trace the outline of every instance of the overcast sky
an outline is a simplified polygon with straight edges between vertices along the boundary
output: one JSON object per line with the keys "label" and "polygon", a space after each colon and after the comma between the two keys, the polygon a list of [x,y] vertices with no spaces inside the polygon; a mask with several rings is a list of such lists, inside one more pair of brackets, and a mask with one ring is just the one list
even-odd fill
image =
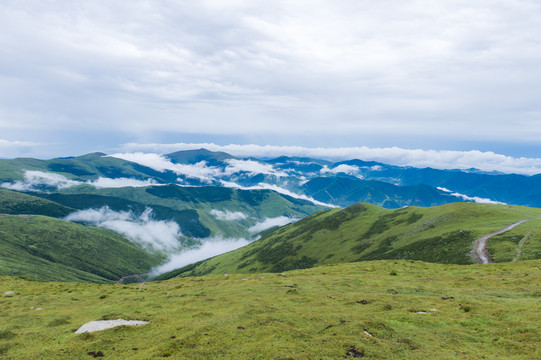
{"label": "overcast sky", "polygon": [[244,144],[315,147],[355,147],[469,151],[478,150],[517,157],[541,158],[541,3],[536,0],[441,0],[433,1],[303,0],[273,1],[207,0],[193,1],[143,0],[104,1],[4,0],[0,2],[0,157],[33,156],[42,158],[80,154],[97,150],[112,153],[126,144],[191,143]]}

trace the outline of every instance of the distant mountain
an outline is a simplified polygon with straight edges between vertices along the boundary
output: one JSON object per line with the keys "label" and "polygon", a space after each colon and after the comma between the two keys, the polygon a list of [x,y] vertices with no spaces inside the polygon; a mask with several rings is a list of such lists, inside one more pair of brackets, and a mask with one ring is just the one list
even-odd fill
{"label": "distant mountain", "polygon": [[[156,220],[171,220],[177,222],[183,234],[189,237],[202,238],[217,235],[228,237],[250,237],[254,235],[247,229],[268,218],[287,217],[293,219],[299,219],[325,208],[315,205],[308,201],[294,198],[268,190],[243,190],[208,186],[204,187],[183,187],[171,184],[171,185],[136,188],[130,187],[123,188],[99,189],[86,186],[76,187],[59,192],[49,194],[39,193],[33,194],[82,211],[91,208],[100,208],[106,206],[115,211],[131,211],[138,215],[142,214],[147,208],[152,209],[152,217]],[[236,214],[236,219],[228,218],[227,214]]]}
{"label": "distant mountain", "polygon": [[334,177],[321,177],[313,178],[301,187],[303,193],[319,201],[327,203],[349,206],[361,201],[370,203],[382,206],[386,208],[397,208],[407,206],[434,206],[457,201],[456,198],[450,196],[446,193],[442,191],[426,185],[398,186],[385,182],[370,180],[363,180],[353,177],[336,176]]}
{"label": "distant mountain", "polygon": [[187,164],[194,164],[198,163],[202,161],[206,162],[210,166],[219,166],[223,164],[225,160],[233,159],[237,159],[231,155],[224,152],[212,152],[203,148],[198,150],[194,150],[180,151],[165,155],[169,159],[174,163]]}
{"label": "distant mountain", "polygon": [[396,208],[409,205],[430,206],[454,202],[498,202],[517,205],[541,207],[541,175],[529,176],[513,174],[487,173],[475,169],[459,170],[443,170],[395,166],[372,161],[355,159],[333,163],[328,161],[303,157],[291,157],[283,156],[266,160],[250,158],[246,159],[236,157],[226,153],[201,149],[176,152],[162,156],[154,154],[143,155],[139,154],[107,156],[100,152],[77,157],[46,160],[26,159],[0,160],[0,187],[17,190],[55,191],[54,184],[62,178],[50,179],[51,174],[65,178],[62,189],[82,183],[98,187],[140,186],[156,184],[176,184],[184,186],[212,186],[254,190],[259,189],[269,189],[289,196],[310,200],[318,205],[325,203],[331,206],[345,207],[358,202],[369,202],[389,208]]}
{"label": "distant mountain", "polygon": [[[389,210],[374,205],[359,203],[342,210],[337,209],[319,212],[293,224],[282,227],[269,235],[242,248],[163,275],[159,278],[209,274],[267,272],[278,272],[327,264],[384,259],[419,260],[429,262],[451,264],[470,264],[474,262],[470,257],[474,239],[501,229],[517,221],[528,218],[541,218],[541,209],[502,205],[459,203],[427,208],[417,207]],[[512,241],[504,238],[494,240],[498,258],[507,261],[514,258],[520,245],[525,259],[541,259],[541,232],[538,219],[536,224],[525,224],[515,228]],[[519,239],[528,238],[528,244],[519,245]]]}

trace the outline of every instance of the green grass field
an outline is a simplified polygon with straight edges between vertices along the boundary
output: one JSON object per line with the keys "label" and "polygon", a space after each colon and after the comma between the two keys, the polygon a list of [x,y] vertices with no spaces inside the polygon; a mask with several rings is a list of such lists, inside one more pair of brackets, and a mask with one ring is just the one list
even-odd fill
{"label": "green grass field", "polygon": [[[359,357],[376,359],[541,359],[541,288],[541,260],[486,265],[447,265],[410,261],[376,261],[323,266],[311,269],[292,271],[285,274],[215,275],[129,285],[106,285],[28,281],[13,277],[0,277],[0,358],[7,359],[90,359],[89,353],[101,351],[107,359],[339,359]],[[150,324],[139,327],[123,327],[87,334],[73,333],[84,323],[95,320],[117,318],[147,320]],[[15,295],[1,295],[12,290]]]}

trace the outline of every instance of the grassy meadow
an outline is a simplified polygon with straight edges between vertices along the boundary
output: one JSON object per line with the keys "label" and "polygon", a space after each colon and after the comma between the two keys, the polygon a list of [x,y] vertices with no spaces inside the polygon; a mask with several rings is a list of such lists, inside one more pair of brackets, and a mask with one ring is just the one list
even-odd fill
{"label": "grassy meadow", "polygon": [[[541,359],[541,260],[481,265],[448,265],[402,260],[387,260],[330,265],[284,273],[211,275],[129,285],[29,281],[14,277],[0,277],[0,358],[7,359],[87,359],[101,351],[106,359],[337,359],[352,358],[385,359]],[[148,325],[137,327],[121,327],[88,334],[74,334],[79,327],[88,321],[117,318],[151,321]],[[14,295],[1,295],[12,290]]]}

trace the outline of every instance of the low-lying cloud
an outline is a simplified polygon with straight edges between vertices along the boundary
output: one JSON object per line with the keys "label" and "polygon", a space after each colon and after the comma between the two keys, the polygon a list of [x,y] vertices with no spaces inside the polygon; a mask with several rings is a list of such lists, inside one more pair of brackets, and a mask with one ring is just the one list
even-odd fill
{"label": "low-lying cloud", "polygon": [[232,188],[244,190],[271,190],[297,199],[309,201],[315,205],[334,208],[337,208],[338,206],[318,201],[314,199],[303,194],[298,194],[273,184],[263,183],[259,183],[258,185],[246,187],[233,182],[221,180],[222,186]]}
{"label": "low-lying cloud", "polygon": [[497,171],[505,173],[512,173],[532,175],[541,173],[541,158],[513,157],[492,152],[484,152],[476,150],[467,151],[407,149],[396,147],[381,148],[357,147],[326,148],[322,147],[311,148],[298,146],[246,145],[231,144],[225,146],[208,143],[147,144],[128,143],[121,146],[126,151],[151,151],[159,153],[164,153],[176,151],[205,148],[212,151],[223,151],[238,157],[265,157],[292,156],[309,157],[335,161],[358,159],[369,161],[376,161],[388,164],[401,166],[428,167],[439,169],[467,169],[474,168],[486,171]]}
{"label": "low-lying cloud", "polygon": [[160,185],[153,179],[141,180],[130,178],[108,178],[100,177],[96,180],[84,182],[70,179],[62,175],[54,173],[39,171],[25,171],[23,180],[19,180],[12,182],[3,182],[0,187],[11,190],[20,191],[45,191],[53,189],[58,190],[64,189],[84,184],[90,185],[99,188],[141,187]]}
{"label": "low-lying cloud", "polygon": [[153,269],[151,273],[155,276],[166,272],[171,271],[202,260],[228,252],[237,249],[250,243],[250,241],[245,239],[232,239],[217,237],[209,238],[204,240],[201,246],[183,251],[182,252],[170,255],[166,263]]}
{"label": "low-lying cloud", "polygon": [[277,226],[283,226],[296,221],[300,219],[294,218],[290,218],[285,216],[281,216],[279,217],[271,218],[267,218],[260,222],[249,228],[248,231],[255,234],[260,232],[271,228]]}
{"label": "low-lying cloud", "polygon": [[323,174],[328,173],[337,174],[339,173],[343,173],[354,176],[359,176],[359,174],[360,170],[358,166],[352,165],[342,164],[332,168],[330,168],[326,165],[319,171]]}
{"label": "low-lying cloud", "polygon": [[202,161],[195,164],[178,164],[174,163],[169,159],[161,155],[153,153],[147,153],[138,152],[134,153],[117,153],[108,156],[121,159],[139,164],[148,167],[157,171],[164,172],[168,170],[173,172],[178,175],[182,175],[190,178],[199,180],[206,183],[211,183],[217,177],[221,176],[223,173],[221,169],[216,167],[209,167],[205,161]]}
{"label": "low-lying cloud", "polygon": [[278,177],[284,177],[289,175],[284,172],[276,171],[271,164],[265,164],[257,161],[251,160],[227,159],[228,166],[224,169],[224,175],[229,176],[233,174],[242,172],[246,172],[253,176],[259,174],[270,175]]}
{"label": "low-lying cloud", "polygon": [[247,219],[249,217],[246,214],[238,211],[230,211],[228,210],[222,211],[214,209],[210,211],[210,214],[214,216],[216,219],[224,221],[238,221]]}
{"label": "low-lying cloud", "polygon": [[180,227],[176,222],[170,221],[158,221],[152,219],[152,209],[148,208],[139,216],[130,211],[114,211],[106,206],[98,209],[90,209],[77,211],[67,216],[65,220],[77,222],[82,222],[112,230],[124,236],[132,242],[140,245],[148,251],[173,252],[179,249],[179,236],[181,236]]}
{"label": "low-lying cloud", "polygon": [[41,191],[45,188],[63,189],[82,184],[82,182],[69,179],[64,176],[58,174],[39,171],[26,171],[23,180],[18,180],[11,183],[7,182],[0,184],[0,187],[7,189],[19,191]]}
{"label": "low-lying cloud", "polygon": [[463,201],[470,202],[480,203],[491,204],[495,204],[506,205],[506,203],[501,202],[492,200],[487,198],[476,197],[472,197],[452,191],[446,188],[442,187],[437,187],[437,189],[444,192],[449,193],[449,195],[462,199]]}
{"label": "low-lying cloud", "polygon": [[153,179],[140,180],[131,178],[108,178],[100,177],[96,180],[87,182],[85,183],[93,186],[97,188],[110,188],[133,187],[142,187],[160,185]]}

